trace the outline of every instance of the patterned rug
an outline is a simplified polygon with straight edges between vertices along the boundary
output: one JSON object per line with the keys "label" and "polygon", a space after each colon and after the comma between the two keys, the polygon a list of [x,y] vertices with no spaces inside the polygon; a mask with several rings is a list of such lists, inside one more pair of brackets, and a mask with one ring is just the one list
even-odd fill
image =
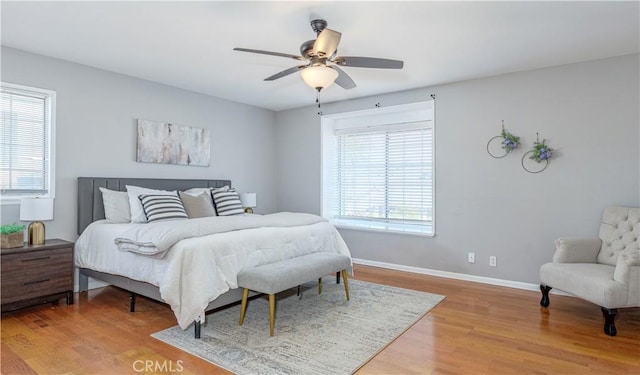
{"label": "patterned rug", "polygon": [[177,326],[155,333],[151,336],[240,375],[251,374],[349,374],[354,372],[410,327],[446,297],[442,296],[349,279],[350,301],[346,301],[343,284],[335,285],[335,278],[323,278],[323,290],[321,295],[317,295],[317,286],[310,284],[303,286],[302,299],[296,296],[295,290],[281,293],[276,296],[275,336],[269,337],[268,302],[266,296],[250,299],[243,326],[238,325],[240,306],[236,305],[208,315],[206,324],[202,326],[201,339],[193,339],[193,326],[184,331]]}

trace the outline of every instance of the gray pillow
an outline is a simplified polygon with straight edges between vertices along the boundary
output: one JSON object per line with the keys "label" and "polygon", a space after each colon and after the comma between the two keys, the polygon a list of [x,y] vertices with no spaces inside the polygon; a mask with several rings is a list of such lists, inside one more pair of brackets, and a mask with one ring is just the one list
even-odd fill
{"label": "gray pillow", "polygon": [[187,190],[184,190],[183,192],[192,196],[198,196],[204,194],[207,198],[207,199],[211,206],[213,206],[215,211],[215,208],[211,194],[212,188],[191,188]]}
{"label": "gray pillow", "polygon": [[205,217],[216,216],[216,214],[208,191],[196,196],[183,192],[179,192],[180,198],[183,204],[189,218],[198,218]]}

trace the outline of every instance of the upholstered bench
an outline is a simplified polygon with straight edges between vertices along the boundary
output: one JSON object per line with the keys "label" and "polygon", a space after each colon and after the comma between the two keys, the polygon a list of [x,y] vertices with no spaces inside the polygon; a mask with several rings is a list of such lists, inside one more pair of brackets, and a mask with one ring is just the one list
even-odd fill
{"label": "upholstered bench", "polygon": [[270,336],[274,336],[275,310],[275,294],[315,279],[319,279],[319,295],[322,291],[322,277],[337,272],[341,272],[347,300],[349,300],[348,280],[346,271],[351,265],[350,257],[342,254],[319,252],[264,265],[244,270],[237,275],[238,286],[244,288],[242,297],[240,319],[239,325],[243,325],[246,309],[249,290],[255,291],[269,295],[269,310]]}

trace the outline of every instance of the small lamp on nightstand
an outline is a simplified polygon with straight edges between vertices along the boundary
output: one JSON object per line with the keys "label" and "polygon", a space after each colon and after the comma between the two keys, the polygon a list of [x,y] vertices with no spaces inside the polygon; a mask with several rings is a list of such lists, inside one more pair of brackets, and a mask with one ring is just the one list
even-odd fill
{"label": "small lamp on nightstand", "polygon": [[28,243],[31,245],[40,245],[44,244],[45,238],[45,226],[41,221],[53,220],[53,210],[54,200],[51,198],[22,198],[20,204],[20,221],[33,221],[28,227]]}
{"label": "small lamp on nightstand", "polygon": [[253,212],[253,208],[256,207],[257,197],[256,193],[243,193],[241,194],[240,195],[240,199],[243,207],[245,207],[245,212],[248,213],[252,214]]}

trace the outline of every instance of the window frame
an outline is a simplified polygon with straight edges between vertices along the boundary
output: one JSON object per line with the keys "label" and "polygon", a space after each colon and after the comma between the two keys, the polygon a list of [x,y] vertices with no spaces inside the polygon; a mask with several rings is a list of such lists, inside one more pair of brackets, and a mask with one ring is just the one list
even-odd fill
{"label": "window frame", "polygon": [[[321,122],[321,215],[337,227],[357,230],[434,237],[436,232],[436,185],[435,136],[436,132],[435,119],[435,100],[393,106],[342,113],[323,115]],[[362,128],[367,127],[390,126],[429,121],[432,132],[431,148],[432,156],[431,174],[432,194],[432,220],[430,225],[414,226],[363,218],[353,221],[334,218],[335,212],[334,203],[336,198],[332,195],[336,189],[333,174],[335,165],[334,160],[336,153],[337,129]]]}
{"label": "window frame", "polygon": [[44,155],[47,161],[46,165],[47,173],[47,189],[46,193],[31,194],[25,193],[8,194],[4,193],[0,194],[0,205],[15,205],[20,203],[21,198],[32,197],[55,198],[55,160],[56,152],[55,148],[56,124],[56,91],[35,87],[11,83],[4,81],[0,81],[0,88],[4,91],[13,92],[20,94],[41,97],[45,100],[45,115],[47,119],[48,127],[47,136],[45,141],[47,145],[47,155]]}

